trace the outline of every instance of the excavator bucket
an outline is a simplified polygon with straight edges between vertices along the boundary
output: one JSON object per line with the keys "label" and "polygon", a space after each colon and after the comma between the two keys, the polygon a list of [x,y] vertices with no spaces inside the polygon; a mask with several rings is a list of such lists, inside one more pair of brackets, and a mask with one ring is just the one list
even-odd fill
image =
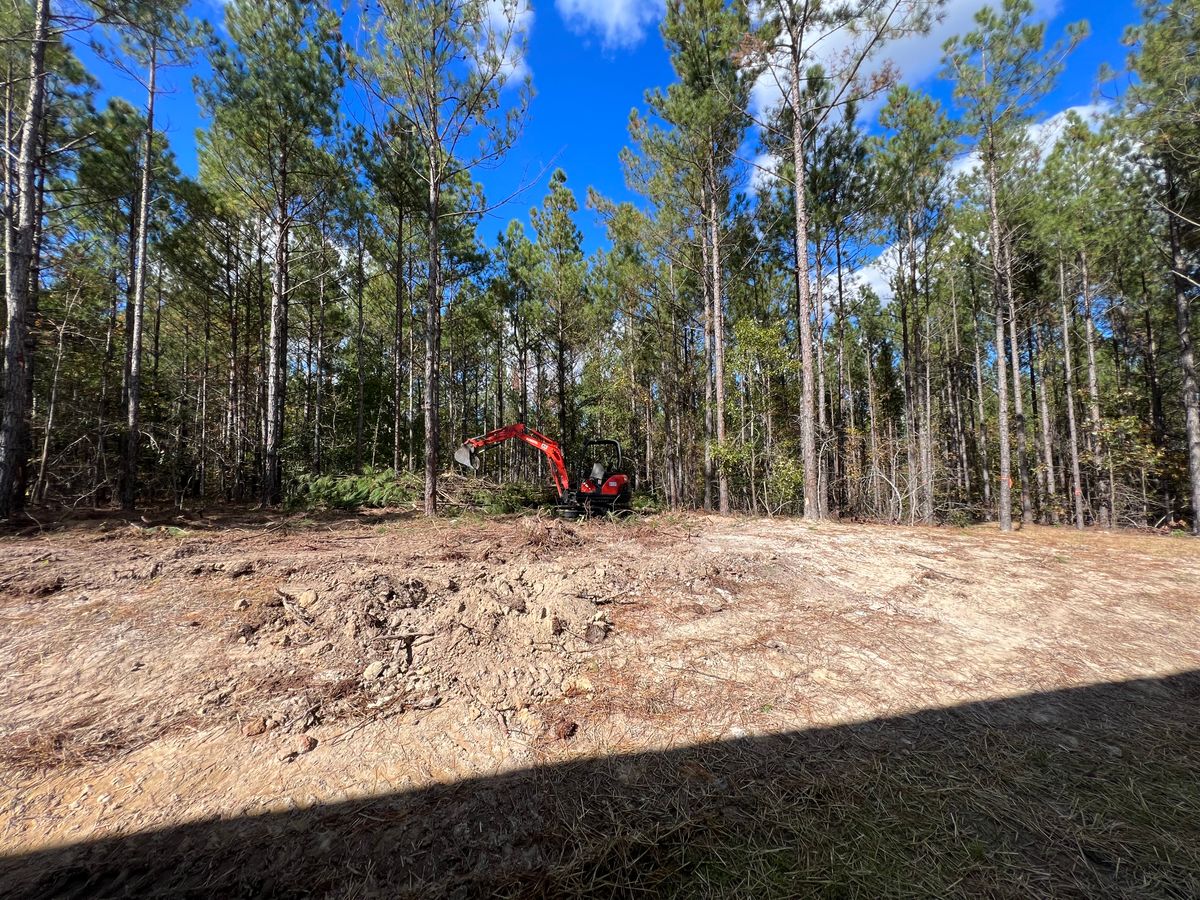
{"label": "excavator bucket", "polygon": [[477,470],[480,464],[474,447],[469,444],[464,443],[454,452],[454,458],[460,465]]}

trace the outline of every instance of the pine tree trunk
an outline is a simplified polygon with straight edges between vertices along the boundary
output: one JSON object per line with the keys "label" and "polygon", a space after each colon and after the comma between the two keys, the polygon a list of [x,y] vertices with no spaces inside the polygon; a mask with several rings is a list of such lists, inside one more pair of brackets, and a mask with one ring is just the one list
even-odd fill
{"label": "pine tree trunk", "polygon": [[[4,233],[3,260],[3,274],[5,289],[3,300],[3,335],[6,344],[8,323],[7,312],[8,298],[7,287],[12,281],[11,266],[13,259],[13,242],[16,211],[12,203],[13,184],[15,180],[12,165],[13,155],[13,141],[12,124],[14,100],[14,83],[12,62],[6,64],[3,135],[3,157],[0,161],[0,218]],[[4,372],[5,360],[0,355],[0,374]]]}
{"label": "pine tree trunk", "polygon": [[973,323],[974,360],[978,422],[979,458],[984,505],[986,518],[990,518],[992,508],[990,463],[986,424],[986,411],[984,395],[983,369],[977,323]]}
{"label": "pine tree trunk", "polygon": [[138,457],[140,450],[140,405],[142,340],[144,316],[150,196],[153,177],[153,141],[157,62],[157,49],[152,40],[148,73],[148,91],[145,142],[138,210],[136,262],[134,267],[133,316],[127,399],[126,441],[122,478],[121,503],[124,510],[133,510],[135,501],[138,475]]}
{"label": "pine tree trunk", "polygon": [[1152,435],[1157,446],[1161,446],[1165,440],[1166,428],[1163,397],[1161,384],[1158,374],[1157,349],[1157,339],[1152,325],[1148,292],[1143,284],[1144,304],[1143,314],[1146,337],[1146,351],[1145,362],[1147,389],[1150,396]]}
{"label": "pine tree trunk", "polygon": [[[915,523],[917,508],[920,504],[921,479],[918,468],[917,427],[912,369],[914,364],[913,344],[917,342],[909,337],[913,332],[910,321],[910,303],[915,302],[916,284],[914,274],[907,282],[900,296],[901,356],[901,384],[903,396],[904,444],[909,485],[909,523]],[[913,252],[909,241],[909,254]]]}
{"label": "pine tree trunk", "polygon": [[[726,441],[725,390],[724,311],[720,231],[720,221],[716,196],[716,172],[710,169],[710,183],[708,200],[711,235],[710,253],[712,293],[714,356],[715,369],[714,374],[716,439],[718,447],[724,448]],[[730,511],[729,480],[726,466],[722,464],[717,468],[718,488],[718,510],[721,515],[728,515]]]}
{"label": "pine tree trunk", "polygon": [[394,276],[395,288],[395,313],[393,343],[393,471],[397,473],[401,471],[402,458],[403,390],[403,322],[405,314],[404,305],[404,209],[397,204],[397,232],[396,263]]}
{"label": "pine tree trunk", "polygon": [[55,361],[53,369],[43,439],[36,480],[32,495],[35,502],[44,500],[47,487],[47,471],[49,451],[55,420],[60,371],[64,355],[65,332],[69,323],[70,312],[74,303],[73,299],[67,304],[62,321],[59,326],[57,335]]}
{"label": "pine tree trunk", "polygon": [[440,192],[436,174],[431,166],[429,177],[429,221],[428,225],[429,257],[428,287],[426,311],[424,409],[425,431],[424,451],[425,457],[424,513],[428,516],[436,515],[438,508],[437,486],[439,462],[439,390],[438,377],[440,365],[440,320],[441,286],[439,234]]}
{"label": "pine tree trunk", "polygon": [[1096,341],[1087,253],[1083,252],[1080,257],[1086,347],[1088,368],[1087,373],[1089,402],[1090,436],[1089,441],[1097,487],[1098,523],[1103,529],[1111,526],[1110,511],[1108,503],[1109,487],[1102,429],[1096,357]]}
{"label": "pine tree trunk", "polygon": [[357,256],[355,298],[356,322],[355,342],[356,394],[356,410],[354,456],[354,470],[357,475],[361,471],[363,466],[363,440],[365,421],[365,380],[363,347],[365,326],[364,321],[363,298],[365,289],[364,266],[365,246],[360,234],[358,243]]}
{"label": "pine tree trunk", "polygon": [[[1180,218],[1173,211],[1168,215],[1176,324],[1180,347],[1181,384],[1185,414],[1185,431],[1188,450],[1188,464],[1191,493],[1192,534],[1200,537],[1200,393],[1191,328],[1189,285],[1184,276],[1186,263],[1184,257]],[[1168,170],[1167,181],[1170,210],[1177,208],[1176,190],[1173,174]]]}
{"label": "pine tree trunk", "polygon": [[823,348],[824,329],[824,276],[822,242],[819,232],[816,239],[815,293],[812,301],[816,314],[816,324],[813,350],[816,367],[816,389],[817,407],[816,426],[819,514],[822,519],[828,516],[829,473],[828,448],[828,408],[826,400],[826,385]]}
{"label": "pine tree trunk", "polygon": [[[703,507],[706,512],[711,512],[713,508],[713,499],[712,495],[714,470],[713,451],[714,429],[714,384],[712,359],[713,341],[713,306],[711,298],[711,268],[709,242],[705,228],[700,240],[702,263],[701,285],[704,308],[703,318],[704,338],[703,350],[704,354],[705,388],[704,406]],[[704,220],[704,212],[699,215]]]}
{"label": "pine tree trunk", "polygon": [[325,368],[326,294],[326,275],[323,244],[318,265],[319,265],[317,298],[318,306],[316,361],[316,375],[314,395],[313,434],[313,454],[312,465],[313,473],[317,475],[321,473],[323,466],[324,394]]}
{"label": "pine tree trunk", "polygon": [[[1045,503],[1044,518],[1052,525],[1057,525],[1059,521],[1057,489],[1053,451],[1053,438],[1051,430],[1051,419],[1046,389],[1045,370],[1040,361],[1041,357],[1036,325],[1031,325],[1029,329],[1030,349],[1030,366],[1031,386],[1036,381],[1034,392],[1036,397],[1041,426],[1043,464],[1045,472],[1045,484],[1044,497]],[[1040,377],[1036,376],[1034,372],[1040,372]]]}
{"label": "pine tree trunk", "polygon": [[1060,257],[1059,264],[1059,274],[1065,390],[1065,396],[1068,424],[1068,436],[1072,478],[1072,491],[1075,526],[1081,530],[1085,527],[1085,522],[1077,427],[1074,400],[1074,379],[1071,358],[1070,319],[1068,312],[1065,281],[1065,265]]}
{"label": "pine tree trunk", "polygon": [[997,193],[998,189],[993,147],[989,149],[987,156],[987,181],[990,219],[989,236],[992,271],[992,286],[995,321],[995,347],[998,405],[999,483],[997,511],[1000,531],[1012,531],[1011,476],[1011,449],[1008,410],[1006,358],[1004,319],[1005,297],[1005,284]]}
{"label": "pine tree trunk", "polygon": [[1016,439],[1020,485],[1020,497],[1023,525],[1033,524],[1033,512],[1030,490],[1030,473],[1027,446],[1027,430],[1025,418],[1019,347],[1011,245],[1005,241],[1005,287],[1008,311],[1009,348],[1011,356],[1011,373],[1012,379],[1015,434]]}
{"label": "pine tree trunk", "polygon": [[[265,379],[267,392],[264,419],[264,448],[263,503],[268,506],[278,505],[282,498],[282,475],[281,456],[286,380],[287,336],[286,305],[286,274],[288,262],[287,246],[289,238],[287,213],[282,200],[277,211],[275,257],[272,285]],[[281,165],[281,182],[284,169]]]}
{"label": "pine tree trunk", "polygon": [[0,520],[24,509],[24,495],[17,496],[18,473],[24,466],[23,454],[28,452],[23,439],[28,411],[29,384],[33,362],[26,345],[28,325],[27,316],[37,228],[37,149],[43,126],[43,111],[46,83],[45,59],[49,36],[50,0],[37,0],[35,10],[30,57],[28,92],[21,142],[17,160],[17,207],[7,289],[4,373],[3,412],[0,418]]}
{"label": "pine tree trunk", "polygon": [[791,146],[794,175],[793,195],[795,226],[793,238],[795,261],[795,283],[798,308],[798,321],[802,374],[800,430],[804,485],[804,499],[803,518],[816,521],[821,516],[815,428],[815,380],[808,271],[809,265],[807,240],[808,228],[806,160],[803,145],[802,87],[805,83],[801,66],[799,35],[792,34],[790,44],[791,71],[790,104],[793,115]]}

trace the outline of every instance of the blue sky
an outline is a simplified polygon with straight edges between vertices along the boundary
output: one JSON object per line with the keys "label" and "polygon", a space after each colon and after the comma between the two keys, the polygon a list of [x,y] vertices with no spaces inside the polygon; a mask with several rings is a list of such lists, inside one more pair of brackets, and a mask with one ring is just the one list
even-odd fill
{"label": "blue sky", "polygon": [[[627,126],[630,109],[642,106],[646,90],[671,83],[672,72],[657,29],[662,0],[542,0],[532,11],[527,62],[535,92],[527,124],[518,144],[501,166],[478,174],[490,198],[505,198],[526,184],[529,188],[482,223],[481,236],[489,243],[510,218],[527,219],[529,208],[539,203],[552,167],[563,167],[582,208],[589,185],[618,200],[634,199],[625,187],[617,153],[628,143]],[[1048,21],[1051,40],[1070,22],[1087,18],[1092,34],[1072,56],[1060,81],[1038,111],[1044,116],[1096,102],[1096,74],[1104,62],[1120,70],[1126,53],[1119,41],[1126,26],[1138,19],[1133,0],[1034,0],[1039,14]],[[942,40],[969,27],[972,14],[987,0],[948,0],[945,21],[928,37],[890,50],[906,81],[923,87],[948,103],[949,88],[936,77]],[[207,69],[201,60],[192,67],[164,73],[168,91],[159,101],[159,113],[182,170],[190,174],[196,173],[195,129],[204,126],[192,90],[192,76],[206,77]],[[145,102],[140,87],[98,61],[83,47],[76,48],[102,86],[101,96],[122,95],[138,106]],[[578,219],[589,252],[604,244],[604,233],[588,210],[581,208]],[[194,0],[192,13],[218,23],[223,12],[218,0]]]}

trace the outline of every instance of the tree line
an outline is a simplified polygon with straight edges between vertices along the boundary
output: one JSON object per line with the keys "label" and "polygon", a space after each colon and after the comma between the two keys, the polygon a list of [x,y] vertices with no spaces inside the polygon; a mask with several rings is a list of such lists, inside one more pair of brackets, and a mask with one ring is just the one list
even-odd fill
{"label": "tree line", "polygon": [[[1200,415],[1191,306],[1197,290],[1200,99],[1196,0],[1141,0],[1124,71],[1097,73],[1103,103],[1041,121],[1035,115],[1088,30],[1083,22],[1050,36],[1028,0],[1002,0],[941,49],[947,104],[901,81],[887,59],[892,42],[924,34],[938,18],[938,2],[668,1],[660,30],[676,76],[632,113],[621,165],[635,202],[616,202],[556,171],[528,216],[491,235],[479,170],[507,158],[536,99],[522,70],[527,9],[520,0],[386,0],[337,13],[293,0],[231,0],[219,38],[180,1],[104,3],[29,1],[0,9],[5,249],[0,518],[34,507],[284,501],[313,476],[389,469],[423,475],[423,508],[433,515],[449,451],[465,437],[516,419],[557,436],[571,452],[592,434],[621,439],[638,493],[666,507],[924,523],[981,521],[1200,529]],[[183,175],[155,116],[163,80],[204,58],[211,74],[195,87],[205,115],[195,175]],[[73,49],[80,41],[142,85],[144,101],[98,100],[99,85]],[[543,462],[516,448],[494,457],[491,474],[504,479],[543,479]],[[588,214],[604,226],[607,246],[588,255],[577,221]]]}

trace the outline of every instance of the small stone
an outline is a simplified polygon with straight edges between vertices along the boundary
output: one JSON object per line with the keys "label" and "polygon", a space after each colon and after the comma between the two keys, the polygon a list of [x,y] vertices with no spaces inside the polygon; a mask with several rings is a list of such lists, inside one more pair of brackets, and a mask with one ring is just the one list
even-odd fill
{"label": "small stone", "polygon": [[363,671],[362,676],[364,680],[373,680],[379,678],[382,674],[385,667],[383,662],[378,660],[369,664]]}
{"label": "small stone", "polygon": [[607,629],[602,623],[596,622],[592,622],[585,631],[584,637],[585,641],[590,644],[597,644],[602,642],[607,636]]}
{"label": "small stone", "polygon": [[525,613],[527,609],[526,601],[524,597],[518,595],[513,597],[508,603],[506,611],[516,613]]}
{"label": "small stone", "polygon": [[250,607],[250,603],[248,599],[244,598],[241,598],[235,602],[234,607],[235,611],[244,611]]}
{"label": "small stone", "polygon": [[259,717],[250,720],[245,723],[242,729],[243,735],[249,737],[257,736],[266,732],[267,728],[267,721],[263,718]]}
{"label": "small stone", "polygon": [[306,609],[316,604],[319,598],[318,592],[313,589],[305,589],[296,594],[295,601],[300,607]]}
{"label": "small stone", "polygon": [[570,696],[577,696],[583,694],[594,692],[594,685],[586,675],[579,675],[565,684],[565,692]]}
{"label": "small stone", "polygon": [[304,754],[315,750],[318,745],[318,740],[310,735],[304,734],[297,737],[295,743],[295,748],[298,754]]}
{"label": "small stone", "polygon": [[233,561],[227,565],[225,570],[227,575],[231,578],[236,578],[251,575],[254,571],[254,564],[251,560],[244,559]]}

